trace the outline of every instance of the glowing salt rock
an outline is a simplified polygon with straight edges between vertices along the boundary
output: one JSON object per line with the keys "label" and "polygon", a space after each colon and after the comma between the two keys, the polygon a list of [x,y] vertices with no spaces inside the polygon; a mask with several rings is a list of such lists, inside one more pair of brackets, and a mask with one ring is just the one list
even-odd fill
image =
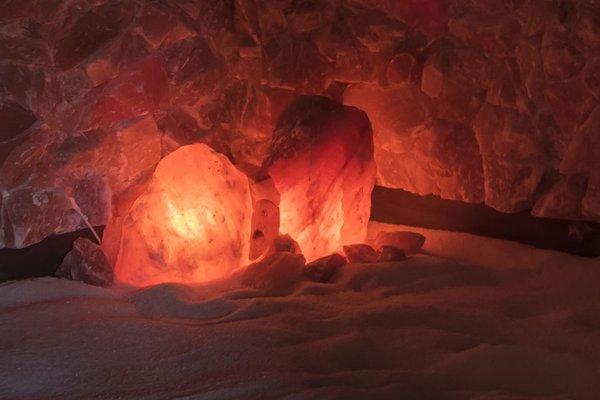
{"label": "glowing salt rock", "polygon": [[365,113],[353,107],[345,106],[327,98],[316,96],[300,96],[282,113],[274,133],[269,155],[264,164],[280,195],[280,233],[289,235],[296,240],[308,261],[342,250],[342,245],[363,242],[366,236],[367,223],[370,215],[371,192],[375,182],[375,166],[373,158],[373,146],[371,125]]}
{"label": "glowing salt rock", "polygon": [[179,282],[194,283],[222,277],[246,263],[249,249],[252,211],[252,203],[248,178],[233,166],[225,156],[217,153],[204,144],[195,144],[181,147],[160,161],[146,190],[134,203],[123,222],[121,244],[115,267],[116,280],[141,286],[167,282]]}

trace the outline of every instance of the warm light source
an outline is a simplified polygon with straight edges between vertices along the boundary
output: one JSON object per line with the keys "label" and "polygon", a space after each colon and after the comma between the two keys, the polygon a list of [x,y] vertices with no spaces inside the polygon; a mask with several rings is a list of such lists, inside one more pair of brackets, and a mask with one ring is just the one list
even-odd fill
{"label": "warm light source", "polygon": [[167,210],[168,220],[178,235],[183,238],[190,239],[208,236],[207,230],[216,226],[216,221],[212,212],[202,205],[188,208],[176,207],[170,199],[166,198],[164,199]]}
{"label": "warm light source", "polygon": [[141,286],[167,282],[199,282],[222,277],[266,252],[277,233],[288,234],[298,242],[302,252],[308,261],[340,251],[343,245],[364,242],[370,211],[370,196],[376,179],[371,125],[365,113],[320,96],[301,96],[283,112],[274,135],[268,159],[255,175],[263,177],[251,185],[248,176],[235,167],[227,158],[201,143],[181,147],[161,160],[144,191],[129,208],[113,216],[107,227],[105,251],[118,248],[115,264],[115,276],[117,280]]}
{"label": "warm light source", "polygon": [[252,205],[248,179],[244,174],[236,169],[225,156],[217,153],[204,144],[194,144],[180,148],[160,161],[145,191],[135,202],[124,219],[120,246],[115,268],[116,279],[140,286],[166,282],[199,282],[221,277],[247,262],[251,230]]}
{"label": "warm light source", "polygon": [[264,163],[280,195],[280,233],[291,235],[297,242],[308,261],[342,250],[343,244],[360,243],[365,239],[367,224],[370,215],[371,193],[375,180],[375,168],[371,125],[365,113],[353,107],[347,107],[327,98],[318,96],[300,96],[283,113],[274,134],[269,157]]}

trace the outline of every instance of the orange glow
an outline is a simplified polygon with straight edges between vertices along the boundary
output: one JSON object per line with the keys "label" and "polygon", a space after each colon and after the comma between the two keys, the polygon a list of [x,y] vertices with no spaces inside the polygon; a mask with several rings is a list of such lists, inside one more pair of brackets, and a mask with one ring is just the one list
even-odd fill
{"label": "orange glow", "polygon": [[186,239],[190,239],[208,236],[207,229],[214,228],[216,225],[216,221],[214,216],[205,206],[199,206],[192,208],[177,209],[168,198],[164,200],[167,207],[167,213],[168,219],[177,234]]}
{"label": "orange glow", "polygon": [[115,268],[116,280],[141,286],[167,282],[200,282],[224,276],[247,262],[250,238],[252,206],[248,178],[233,166],[225,156],[216,153],[204,144],[195,144],[182,147],[161,160],[145,192],[135,202],[123,222],[122,237]]}
{"label": "orange glow", "polygon": [[347,111],[344,116],[331,123],[327,121],[320,136],[294,153],[293,157],[279,159],[269,167],[269,172],[280,195],[280,232],[291,236],[297,241],[308,262],[341,250],[344,244],[359,243],[364,241],[370,212],[371,193],[375,179],[375,168],[370,125],[364,114],[353,111]]}

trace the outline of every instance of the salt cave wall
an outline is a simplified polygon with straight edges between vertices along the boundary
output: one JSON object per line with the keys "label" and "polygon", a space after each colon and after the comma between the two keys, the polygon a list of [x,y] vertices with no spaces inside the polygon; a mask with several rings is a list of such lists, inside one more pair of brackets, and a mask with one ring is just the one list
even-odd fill
{"label": "salt cave wall", "polygon": [[600,221],[600,3],[592,0],[301,0],[174,0],[170,1],[112,0],[4,0],[0,9],[0,247],[24,247],[49,235],[83,228],[82,213],[92,225],[104,225],[117,196],[124,196],[150,174],[159,159],[183,144],[202,141],[237,162],[262,163],[278,114],[298,94],[322,94],[365,110],[373,123],[379,185],[469,202],[483,202],[503,212],[530,210],[537,216]]}

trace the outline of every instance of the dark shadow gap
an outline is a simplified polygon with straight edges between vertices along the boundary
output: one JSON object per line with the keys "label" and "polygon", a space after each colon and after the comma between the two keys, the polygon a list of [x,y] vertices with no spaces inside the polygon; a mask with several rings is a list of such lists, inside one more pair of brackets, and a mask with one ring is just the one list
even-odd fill
{"label": "dark shadow gap", "polygon": [[[80,237],[85,237],[95,242],[97,242],[89,229],[84,229],[60,235],[55,235],[47,237],[43,241],[21,249],[0,249],[0,282],[10,280],[31,278],[32,277],[53,276],[64,257],[71,250],[74,240]],[[104,226],[94,227],[101,237],[104,230]]]}
{"label": "dark shadow gap", "polygon": [[470,204],[458,201],[445,200],[433,195],[425,196],[416,195],[400,189],[393,189],[376,186],[372,194],[371,220],[395,224],[400,224],[418,227],[456,231],[520,242],[544,249],[552,249],[588,257],[600,257],[600,224],[590,222],[561,220],[535,217],[528,210],[512,214],[499,212],[483,204]]}

